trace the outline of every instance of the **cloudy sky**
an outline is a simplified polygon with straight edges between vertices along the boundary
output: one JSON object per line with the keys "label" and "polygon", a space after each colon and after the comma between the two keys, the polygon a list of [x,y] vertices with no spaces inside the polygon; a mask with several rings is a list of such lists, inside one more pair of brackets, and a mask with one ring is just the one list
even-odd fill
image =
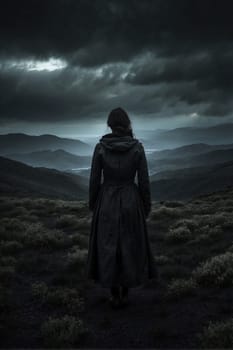
{"label": "cloudy sky", "polygon": [[65,136],[91,135],[110,131],[106,126],[107,116],[110,110],[121,105],[130,115],[134,129],[170,128],[188,125],[205,126],[233,121],[233,23],[232,18],[233,6],[230,0],[80,0],[6,0],[1,2],[0,23],[0,133],[13,132],[24,132],[32,134],[52,133]]}

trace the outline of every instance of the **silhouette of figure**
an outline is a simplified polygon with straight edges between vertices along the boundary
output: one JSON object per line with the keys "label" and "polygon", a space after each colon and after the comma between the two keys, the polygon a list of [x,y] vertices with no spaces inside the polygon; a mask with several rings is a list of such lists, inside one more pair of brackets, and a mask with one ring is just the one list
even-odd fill
{"label": "silhouette of figure", "polygon": [[[87,265],[87,278],[91,279],[110,289],[111,295],[110,299],[112,307],[117,307],[128,304],[128,293],[130,288],[142,285],[150,279],[157,278],[157,271],[149,240],[146,220],[151,210],[151,195],[147,162],[143,145],[138,139],[134,138],[131,126],[131,122],[126,112],[121,108],[115,108],[108,116],[107,125],[112,129],[112,133],[104,134],[96,145],[93,153],[89,183],[89,210],[93,211],[89,241]],[[137,173],[137,183],[134,181]]]}

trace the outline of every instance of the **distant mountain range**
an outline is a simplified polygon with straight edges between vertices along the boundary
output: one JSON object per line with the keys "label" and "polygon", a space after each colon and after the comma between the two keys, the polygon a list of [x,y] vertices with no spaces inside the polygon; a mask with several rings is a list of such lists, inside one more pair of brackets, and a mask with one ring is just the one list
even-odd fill
{"label": "distant mountain range", "polygon": [[40,167],[54,168],[60,170],[64,170],[80,168],[85,167],[90,167],[91,163],[91,156],[81,156],[75,155],[60,149],[54,151],[48,150],[38,151],[27,153],[19,153],[7,154],[6,157],[15,160],[22,162],[28,165]]}
{"label": "distant mountain range", "polygon": [[[148,164],[151,176],[150,181],[153,200],[167,200],[171,199],[182,200],[213,191],[223,189],[227,186],[233,184],[233,124],[225,124],[207,128],[181,128],[167,131],[159,130],[148,132],[148,144],[152,145],[167,145],[164,149],[147,154]],[[31,136],[23,134],[0,135],[0,189],[0,194],[11,195],[71,199],[88,199],[88,185],[93,147],[81,141],[62,138],[52,135]],[[172,149],[175,144],[180,144]]]}
{"label": "distant mountain range", "polygon": [[[58,198],[70,200],[88,200],[88,179],[81,176],[46,168],[35,168],[13,160],[2,157],[0,157],[0,195],[7,195],[35,197]],[[220,164],[210,167],[201,167],[167,172],[163,174],[157,174],[150,178],[152,200],[185,200],[190,199],[195,196],[223,189],[233,184],[233,161]]]}
{"label": "distant mountain range", "polygon": [[88,183],[87,179],[80,176],[66,173],[55,170],[44,168],[35,168],[24,164],[4,157],[0,157],[0,195],[12,195],[22,197],[36,197],[57,198],[71,200],[81,200],[87,198],[88,188]]}
{"label": "distant mountain range", "polygon": [[182,169],[174,171],[169,171],[163,174],[157,174],[151,177],[151,191],[153,200],[187,200],[199,195],[212,192],[217,190],[221,190],[233,185],[233,161],[231,161],[209,167],[195,168]]}
{"label": "distant mountain range", "polygon": [[156,130],[148,132],[148,137],[145,141],[145,145],[150,148],[160,149],[159,150],[163,149],[179,147],[185,145],[197,143],[204,143],[212,145],[219,144],[227,144],[232,143],[233,139],[233,123],[229,123],[227,124],[220,124],[215,126],[209,127],[203,127],[199,128],[195,127],[188,127],[178,128],[170,130]]}
{"label": "distant mountain range", "polygon": [[34,136],[21,133],[17,133],[11,134],[0,135],[0,155],[5,156],[11,153],[31,153],[29,152],[48,150],[54,151],[60,149],[72,153],[76,155],[89,155],[92,153],[93,147],[79,140],[70,139],[66,138],[61,138],[54,135],[46,135]]}
{"label": "distant mountain range", "polygon": [[197,155],[217,150],[232,149],[233,149],[233,143],[229,144],[222,144],[210,145],[203,143],[199,143],[195,144],[190,144],[171,149],[166,149],[159,151],[155,151],[148,154],[146,158],[156,160],[158,159],[170,158],[183,158]]}
{"label": "distant mountain range", "polygon": [[[190,167],[195,167],[215,164],[233,160],[233,144],[225,145],[192,144],[173,149],[151,152],[153,153],[147,155],[150,172],[151,173]],[[5,157],[22,162],[28,165],[42,167],[53,168],[59,170],[72,172],[83,176],[88,177],[90,173],[91,160],[91,156],[79,156],[60,149],[56,150],[57,151],[46,150],[27,153],[18,153],[6,154]]]}
{"label": "distant mountain range", "polygon": [[[173,157],[169,158],[157,159],[153,160],[151,155],[149,158],[148,163],[151,173],[155,173],[167,170],[183,169],[186,168],[201,166],[205,166],[209,165],[210,166],[215,164],[222,163],[233,160],[233,148],[229,149],[216,150],[212,151],[191,156],[186,155],[183,157],[180,156],[176,158]],[[171,154],[172,156],[172,151]]]}
{"label": "distant mountain range", "polygon": [[[160,150],[166,150],[194,144],[208,144],[211,148],[211,145],[224,144],[232,144],[233,140],[233,123],[229,123],[208,127],[185,127],[168,130],[158,129],[141,132],[137,132],[142,136],[137,138],[143,143],[145,148]],[[30,152],[49,150],[54,151],[59,149],[80,156],[92,156],[94,145],[99,140],[98,136],[87,139],[89,143],[74,139],[64,138],[48,134],[37,136],[29,135],[22,133],[14,133],[10,134],[0,135],[0,155],[5,156],[14,153],[32,153]],[[205,146],[200,145],[200,149]],[[200,155],[200,151],[196,152]]]}

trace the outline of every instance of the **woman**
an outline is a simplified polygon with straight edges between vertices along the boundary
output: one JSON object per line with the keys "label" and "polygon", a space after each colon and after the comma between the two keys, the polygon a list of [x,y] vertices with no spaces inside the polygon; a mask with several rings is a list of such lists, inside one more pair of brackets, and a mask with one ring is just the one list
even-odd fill
{"label": "woman", "polygon": [[[140,286],[149,279],[157,277],[157,271],[149,242],[146,221],[151,209],[151,197],[147,161],[142,143],[133,137],[131,122],[126,112],[121,107],[111,111],[106,124],[112,129],[112,133],[104,134],[95,147],[92,159],[89,187],[89,209],[93,211],[89,244],[87,267],[87,277],[99,283],[104,287],[110,288],[111,295],[110,300],[113,307],[127,305],[129,288]],[[134,182],[136,174],[138,185]]]}

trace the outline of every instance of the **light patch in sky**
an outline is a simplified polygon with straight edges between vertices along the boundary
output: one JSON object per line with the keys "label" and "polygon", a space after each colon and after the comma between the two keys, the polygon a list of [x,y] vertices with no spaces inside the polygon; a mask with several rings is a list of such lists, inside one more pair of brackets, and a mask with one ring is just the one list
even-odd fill
{"label": "light patch in sky", "polygon": [[120,76],[122,80],[126,80],[124,79],[128,76],[128,72],[123,72]]}
{"label": "light patch in sky", "polygon": [[29,71],[46,71],[50,72],[63,69],[67,67],[67,62],[58,58],[53,58],[53,57],[48,60],[27,60],[11,61],[4,64],[4,66],[10,68],[14,68]]}
{"label": "light patch in sky", "polygon": [[30,70],[42,71],[44,70],[51,71],[63,69],[67,67],[67,63],[64,61],[60,59],[51,58],[47,61],[34,61],[28,62],[27,67],[27,68],[30,72]]}
{"label": "light patch in sky", "polygon": [[190,116],[191,118],[195,118],[199,117],[199,114],[197,113],[191,113]]}
{"label": "light patch in sky", "polygon": [[101,67],[95,70],[95,74],[97,78],[102,78],[104,75],[103,68]]}

